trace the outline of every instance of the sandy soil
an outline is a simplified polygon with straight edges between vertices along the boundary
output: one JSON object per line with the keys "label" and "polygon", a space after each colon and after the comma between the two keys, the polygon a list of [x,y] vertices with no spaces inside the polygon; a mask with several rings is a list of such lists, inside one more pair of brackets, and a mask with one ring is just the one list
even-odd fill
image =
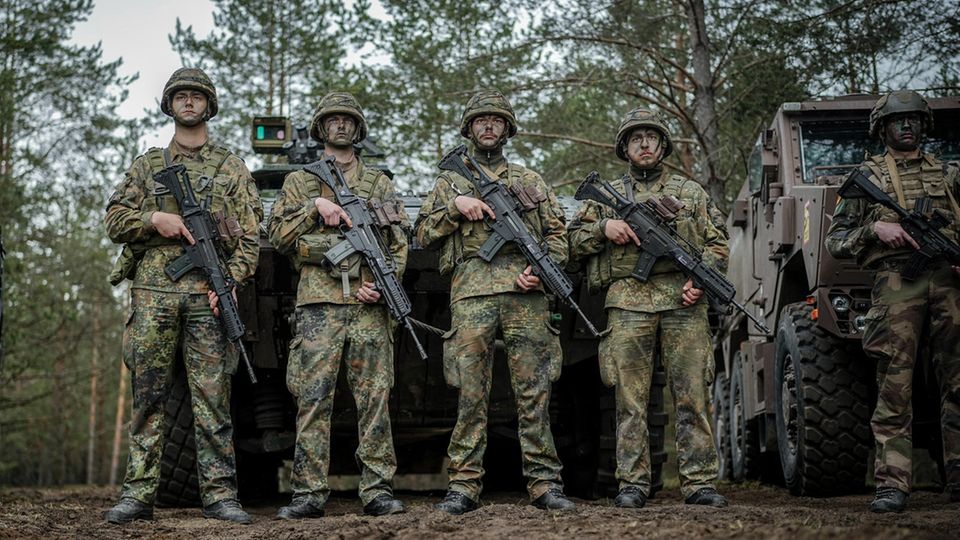
{"label": "sandy soil", "polygon": [[255,520],[251,526],[232,525],[202,518],[199,509],[157,509],[154,522],[139,521],[122,527],[104,523],[101,514],[115,502],[116,488],[84,487],[0,490],[0,538],[209,538],[213,539],[386,538],[434,538],[454,536],[473,539],[515,537],[542,538],[600,537],[701,538],[957,538],[960,533],[960,505],[948,503],[945,494],[926,492],[912,494],[907,512],[899,515],[874,515],[867,511],[870,494],[823,499],[793,497],[782,488],[751,485],[722,487],[732,503],[727,510],[685,506],[676,492],[661,493],[642,510],[625,511],[611,507],[611,500],[579,501],[574,512],[554,514],[536,510],[521,493],[494,493],[485,495],[481,509],[461,517],[450,517],[431,508],[441,494],[400,493],[409,510],[404,514],[380,518],[363,517],[360,503],[350,494],[339,494],[329,500],[326,518],[296,522],[282,522],[271,519],[281,501],[245,505]]}

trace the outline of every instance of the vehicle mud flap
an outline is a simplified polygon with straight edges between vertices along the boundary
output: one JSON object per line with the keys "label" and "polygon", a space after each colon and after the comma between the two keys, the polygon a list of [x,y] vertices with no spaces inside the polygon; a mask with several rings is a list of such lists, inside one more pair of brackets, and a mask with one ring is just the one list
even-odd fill
{"label": "vehicle mud flap", "polygon": [[197,507],[201,504],[196,456],[196,447],[191,397],[187,381],[186,370],[179,358],[174,371],[170,394],[165,405],[165,438],[160,465],[160,476],[156,501],[158,506],[175,507]]}
{"label": "vehicle mud flap", "polygon": [[786,305],[781,313],[776,341],[774,410],[776,418],[777,441],[785,484],[794,495],[826,496],[863,491],[868,465],[868,455],[872,446],[870,389],[875,364],[864,359],[857,342],[849,343],[834,337],[819,327],[811,317],[813,307],[804,303]]}

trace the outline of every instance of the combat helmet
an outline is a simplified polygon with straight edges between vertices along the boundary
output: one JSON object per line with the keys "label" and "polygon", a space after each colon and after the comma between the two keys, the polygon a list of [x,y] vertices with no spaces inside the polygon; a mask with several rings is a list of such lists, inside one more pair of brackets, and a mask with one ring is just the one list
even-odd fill
{"label": "combat helmet", "polygon": [[917,113],[921,116],[924,133],[929,133],[933,126],[933,114],[926,100],[917,92],[910,90],[901,90],[884,95],[875,104],[870,114],[870,137],[878,137],[884,119],[892,115],[908,113]]}
{"label": "combat helmet", "polygon": [[161,109],[167,116],[173,116],[170,104],[174,93],[180,90],[188,89],[203,92],[206,96],[208,101],[207,110],[207,119],[212,118],[218,113],[218,101],[215,87],[210,79],[200,68],[179,68],[172,74],[164,86],[161,102]]}
{"label": "combat helmet", "polygon": [[663,138],[664,151],[661,160],[672,154],[673,146],[668,127],[666,121],[662,115],[649,109],[641,108],[637,108],[628,112],[620,123],[617,133],[615,144],[615,150],[617,157],[625,161],[629,161],[625,151],[626,149],[626,137],[635,129],[641,127],[645,127],[654,129],[659,132]]}
{"label": "combat helmet", "polygon": [[353,117],[358,125],[352,143],[358,143],[367,137],[367,126],[362,108],[358,102],[351,94],[344,92],[331,92],[322,98],[313,116],[310,129],[310,135],[318,141],[323,142],[327,139],[323,122],[323,118],[332,114],[345,114]]}
{"label": "combat helmet", "polygon": [[517,121],[513,109],[503,94],[496,90],[481,90],[472,96],[466,105],[461,117],[460,128],[461,135],[466,138],[470,138],[470,124],[475,117],[492,114],[504,117],[507,122],[507,139],[515,136],[517,132]]}

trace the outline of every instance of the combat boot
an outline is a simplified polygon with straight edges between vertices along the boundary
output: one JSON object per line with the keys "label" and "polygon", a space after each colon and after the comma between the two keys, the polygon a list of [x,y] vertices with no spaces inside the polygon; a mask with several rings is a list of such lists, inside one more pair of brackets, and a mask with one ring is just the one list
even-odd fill
{"label": "combat boot", "polygon": [[435,505],[435,508],[452,515],[460,515],[474,510],[478,507],[478,503],[461,493],[453,490],[448,490],[443,500],[439,503]]}
{"label": "combat boot", "polygon": [[203,517],[229,521],[241,524],[247,524],[251,523],[251,517],[242,508],[239,502],[234,499],[225,499],[204,507],[202,513]]}
{"label": "combat boot", "polygon": [[532,505],[540,509],[547,510],[554,510],[561,511],[574,509],[576,505],[566,497],[560,488],[556,487],[551,487],[548,491],[532,501]]}
{"label": "combat boot", "polygon": [[404,507],[401,501],[386,493],[381,493],[363,507],[364,514],[374,516],[380,516],[401,513],[405,511]]}
{"label": "combat boot", "polygon": [[646,496],[639,487],[633,486],[628,486],[621,489],[614,502],[615,506],[621,508],[633,508],[638,509],[644,507],[646,502]]}
{"label": "combat boot", "polygon": [[295,497],[291,502],[291,504],[280,508],[274,518],[287,520],[298,519],[319,518],[324,516],[324,511],[323,506],[310,497],[303,496]]}
{"label": "combat boot", "polygon": [[111,509],[104,514],[104,517],[107,522],[117,524],[125,524],[137,519],[142,520],[152,520],[154,515],[154,507],[133,498],[124,497]]}
{"label": "combat boot", "polygon": [[721,495],[713,487],[706,487],[698,490],[684,500],[686,504],[703,505],[720,508],[721,507],[726,507],[728,503],[727,499]]}
{"label": "combat boot", "polygon": [[874,501],[870,505],[870,510],[875,513],[887,513],[892,512],[899,513],[904,511],[906,505],[907,493],[896,488],[890,487],[878,487]]}

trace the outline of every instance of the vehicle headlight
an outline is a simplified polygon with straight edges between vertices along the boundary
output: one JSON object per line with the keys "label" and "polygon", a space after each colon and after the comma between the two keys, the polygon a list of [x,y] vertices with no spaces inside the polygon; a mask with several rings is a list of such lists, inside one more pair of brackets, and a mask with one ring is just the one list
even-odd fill
{"label": "vehicle headlight", "polygon": [[836,313],[840,314],[844,314],[850,311],[851,305],[851,300],[848,296],[844,295],[840,295],[833,298],[832,303],[834,309]]}
{"label": "vehicle headlight", "polygon": [[858,315],[854,320],[854,325],[858,332],[862,332],[865,328],[866,324],[866,315]]}

